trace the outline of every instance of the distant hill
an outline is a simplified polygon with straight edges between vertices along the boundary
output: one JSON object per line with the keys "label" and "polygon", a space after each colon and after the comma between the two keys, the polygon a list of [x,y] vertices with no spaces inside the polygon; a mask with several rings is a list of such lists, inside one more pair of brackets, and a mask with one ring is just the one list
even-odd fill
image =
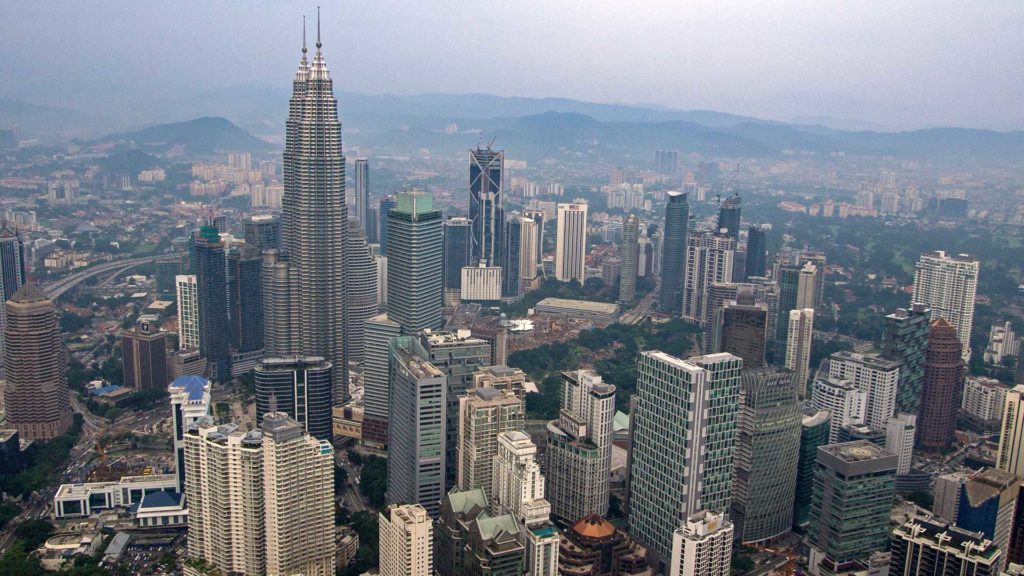
{"label": "distant hill", "polygon": [[228,151],[274,151],[275,146],[250,134],[226,119],[218,117],[204,117],[193,120],[151,126],[137,131],[112,134],[96,140],[94,144],[113,142],[120,142],[152,154],[161,154],[177,147],[183,147],[186,155],[207,155]]}
{"label": "distant hill", "polygon": [[75,138],[92,137],[119,126],[111,119],[65,108],[32,104],[20,101],[0,98],[0,128],[7,128],[16,123],[22,139],[38,138],[46,142],[53,142]]}

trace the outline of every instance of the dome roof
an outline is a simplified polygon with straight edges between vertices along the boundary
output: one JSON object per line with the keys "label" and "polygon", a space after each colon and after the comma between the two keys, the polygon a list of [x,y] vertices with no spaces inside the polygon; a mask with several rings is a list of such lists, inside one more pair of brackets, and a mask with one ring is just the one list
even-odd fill
{"label": "dome roof", "polygon": [[571,529],[577,534],[584,537],[596,539],[603,539],[612,537],[616,531],[615,526],[608,521],[597,514],[591,514],[573,524]]}

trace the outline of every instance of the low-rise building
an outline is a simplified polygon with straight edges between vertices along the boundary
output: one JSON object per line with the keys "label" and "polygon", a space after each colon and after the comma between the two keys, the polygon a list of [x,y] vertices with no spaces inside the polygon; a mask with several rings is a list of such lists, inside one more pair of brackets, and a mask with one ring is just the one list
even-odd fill
{"label": "low-rise building", "polygon": [[612,322],[617,319],[620,311],[619,306],[613,303],[607,303],[549,297],[538,302],[534,309],[536,314],[541,315],[556,316],[569,318],[605,322]]}

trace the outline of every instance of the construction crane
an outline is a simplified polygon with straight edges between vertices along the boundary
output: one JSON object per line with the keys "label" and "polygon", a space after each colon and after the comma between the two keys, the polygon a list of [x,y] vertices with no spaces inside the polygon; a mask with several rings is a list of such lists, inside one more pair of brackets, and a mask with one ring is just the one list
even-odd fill
{"label": "construction crane", "polygon": [[[721,192],[725,192],[728,193],[737,179],[740,171],[741,163],[737,162],[734,169],[733,174],[727,183],[720,188],[720,192],[716,194],[716,200],[715,202],[716,206],[721,206],[722,198]],[[739,196],[738,192],[736,195]]]}

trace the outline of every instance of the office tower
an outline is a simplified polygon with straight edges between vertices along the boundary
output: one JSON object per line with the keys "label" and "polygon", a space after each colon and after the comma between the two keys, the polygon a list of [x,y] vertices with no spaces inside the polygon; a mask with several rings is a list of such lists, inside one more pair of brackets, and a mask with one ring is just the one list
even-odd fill
{"label": "office tower", "polygon": [[566,204],[560,203],[557,207],[557,219],[555,269],[555,276],[557,280],[565,282],[575,280],[582,285],[585,279],[587,248],[587,221],[588,205],[584,203],[576,203]]}
{"label": "office tower", "polygon": [[888,538],[889,515],[894,496],[897,457],[870,442],[864,440],[820,447],[818,451],[809,529],[809,542],[811,546],[810,565],[827,573],[841,572],[859,561],[865,561],[872,552],[885,550]]}
{"label": "office tower", "polygon": [[1001,469],[1015,474],[1024,476],[1024,385],[1018,385],[1006,392],[1004,404],[1001,408],[1001,422],[1000,437],[996,461],[996,466]]}
{"label": "office tower", "polygon": [[1006,471],[993,468],[988,468],[980,471],[956,476],[948,475],[941,477],[944,490],[940,491],[939,482],[936,483],[936,496],[942,495],[944,500],[956,500],[951,511],[944,505],[943,516],[959,528],[980,533],[995,543],[1004,553],[1004,558],[1008,557],[1011,546],[1011,539],[1020,488],[1020,479],[1015,475]]}
{"label": "office tower", "polygon": [[544,258],[544,229],[546,221],[546,216],[543,209],[528,209],[523,212],[524,216],[533,220],[536,225],[537,230],[536,243],[536,260],[539,264]]}
{"label": "office tower", "polygon": [[717,310],[715,315],[716,319],[712,328],[714,332],[712,350],[716,352],[728,352],[741,358],[745,368],[751,369],[765,366],[768,311],[767,305],[756,303],[752,290],[740,289],[734,301],[727,301],[724,307]]}
{"label": "office tower", "polygon": [[187,257],[182,256],[173,260],[156,262],[155,285],[156,290],[160,297],[167,297],[174,298],[176,289],[175,280],[176,276],[186,273],[188,268]]}
{"label": "office tower", "polygon": [[639,272],[639,245],[640,233],[639,220],[636,215],[631,215],[624,221],[622,242],[620,246],[620,255],[621,265],[619,294],[618,301],[624,306],[628,307],[634,304],[636,293],[636,283]]}
{"label": "office tower", "polygon": [[943,318],[939,317],[930,324],[922,388],[921,402],[916,439],[918,446],[927,451],[942,452],[949,448],[953,441],[956,428],[956,422],[961,402],[965,371],[964,361],[956,329]]}
{"label": "office tower", "polygon": [[246,245],[254,248],[258,254],[270,249],[281,250],[282,246],[282,226],[280,217],[272,214],[258,214],[246,218],[243,222],[243,235]]}
{"label": "office tower", "polygon": [[683,192],[670,191],[666,193],[668,200],[665,216],[665,223],[661,245],[661,284],[659,298],[659,308],[663,313],[678,314],[682,311],[682,294],[687,250],[686,245],[689,228],[689,207],[687,201],[687,194]]}
{"label": "office tower", "polygon": [[655,169],[658,174],[664,176],[674,177],[679,175],[679,151],[675,150],[657,150],[655,154]]}
{"label": "office tower", "polygon": [[562,405],[558,419],[547,424],[547,498],[551,502],[553,515],[566,522],[572,522],[593,514],[604,516],[608,513],[613,432],[612,425],[615,412],[615,386],[602,381],[602,377],[591,369],[562,372]]}
{"label": "office tower", "polygon": [[800,443],[802,415],[792,371],[772,367],[742,371],[732,489],[732,506],[730,515],[740,541],[746,543],[771,543],[788,533],[792,526],[793,502]]}
{"label": "office tower", "polygon": [[292,347],[293,335],[299,331],[299,318],[293,314],[291,301],[293,289],[292,269],[279,251],[271,249],[263,252],[262,282],[261,286],[264,297],[263,306],[264,328],[264,354],[268,356],[281,356],[295,353]]}
{"label": "office tower", "polygon": [[886,450],[898,457],[897,475],[905,475],[909,473],[912,461],[917,416],[912,414],[900,413],[889,418],[886,426],[885,445]]}
{"label": "office tower", "polygon": [[171,407],[173,430],[174,435],[173,442],[175,453],[176,474],[178,481],[178,491],[184,494],[186,470],[184,434],[190,427],[201,419],[210,416],[211,394],[211,382],[205,378],[194,375],[186,375],[175,379],[168,387],[168,393]]}
{"label": "office tower", "polygon": [[518,212],[512,212],[503,224],[504,228],[503,235],[504,248],[500,258],[501,275],[502,279],[501,296],[507,298],[515,298],[520,294],[521,278],[523,231],[522,218]]}
{"label": "office tower", "polygon": [[427,328],[436,329],[442,326],[443,291],[442,286],[443,224],[440,210],[434,208],[432,195],[421,191],[399,193],[395,208],[390,211],[388,218],[389,237],[388,286],[387,310],[390,319],[400,324],[404,333],[410,334]]}
{"label": "office tower", "polygon": [[367,158],[360,157],[355,159],[354,168],[354,208],[352,216],[357,220],[362,227],[366,227],[369,204],[369,167]]}
{"label": "office tower", "polygon": [[723,353],[694,357],[685,361],[659,351],[645,351],[639,356],[634,410],[632,417],[632,444],[630,478],[630,528],[635,537],[647,546],[654,559],[665,561],[672,552],[673,532],[693,514],[701,510],[727,512],[730,506],[735,430],[742,360],[730,354]]}
{"label": "office tower", "polygon": [[767,244],[766,231],[764,227],[755,225],[748,228],[748,234],[744,280],[754,277],[765,277],[767,268]]}
{"label": "office tower", "polygon": [[465,392],[473,387],[474,374],[478,368],[493,364],[490,342],[473,336],[469,330],[459,330],[455,332],[441,332],[425,331],[419,334],[420,342],[425,351],[429,361],[446,375],[447,383],[446,396],[445,455],[445,493],[454,486],[457,476],[457,454],[459,423],[459,399]]}
{"label": "office tower", "polygon": [[363,441],[381,447],[386,446],[388,437],[390,373],[390,341],[401,335],[401,326],[389,318],[387,314],[381,314],[372,318],[366,322],[366,349],[364,367],[364,408]]}
{"label": "office tower", "polygon": [[434,557],[433,548],[433,524],[425,509],[417,504],[387,506],[379,515],[379,576],[433,576]]}
{"label": "office tower", "polygon": [[807,389],[810,372],[809,366],[813,336],[813,328],[814,308],[809,308],[790,310],[789,315],[785,367],[794,371],[798,389],[803,391]]}
{"label": "office tower", "polygon": [[974,576],[998,576],[1006,557],[1005,551],[998,548],[992,540],[979,533],[959,528],[931,518],[916,516],[892,531],[889,573],[908,576],[930,576],[940,574],[970,574]]}
{"label": "office tower", "polygon": [[12,298],[15,292],[28,280],[27,275],[28,267],[24,243],[16,231],[3,223],[0,227],[0,295],[4,302]]}
{"label": "office tower", "polygon": [[445,305],[451,305],[457,303],[462,287],[461,283],[462,269],[470,265],[470,252],[472,239],[470,221],[465,218],[449,218],[444,224],[444,237],[443,258],[444,276],[443,283],[445,294]]}
{"label": "office tower", "polygon": [[459,430],[457,485],[461,491],[481,487],[489,495],[492,487],[492,476],[493,461],[497,448],[497,437],[501,432],[522,430],[525,409],[523,399],[511,390],[486,386],[467,391],[459,400],[460,425]]}
{"label": "office tower", "polygon": [[279,282],[264,282],[267,355],[319,356],[330,363],[336,372],[333,378],[337,398],[348,399],[348,359],[344,339],[347,333],[345,303],[347,275],[345,254],[348,216],[345,198],[345,176],[346,162],[342,152],[341,126],[331,80],[318,39],[315,54],[310,64],[304,50],[295,76],[286,127],[285,149],[283,154],[282,249],[278,259],[270,263]]}
{"label": "office tower", "polygon": [[802,532],[806,531],[809,523],[814,481],[814,476],[817,465],[817,451],[819,447],[829,444],[830,422],[830,412],[825,409],[811,408],[804,413],[801,424],[801,431],[794,500],[793,526]]}
{"label": "office tower", "polygon": [[779,292],[779,301],[775,337],[775,362],[783,365],[787,357],[787,339],[789,335],[789,320],[791,311],[809,308],[815,308],[818,301],[815,295],[816,281],[818,277],[817,268],[812,265],[785,265],[780,267],[778,276]]}
{"label": "office tower", "polygon": [[971,357],[970,340],[973,323],[974,307],[980,262],[977,257],[964,254],[950,255],[941,250],[922,254],[916,266],[912,302],[924,304],[931,308],[933,318],[944,318],[957,332],[961,346],[961,353],[965,362]]}
{"label": "office tower", "polygon": [[[211,418],[201,418],[185,430],[183,441],[185,464],[185,494],[189,509],[188,530],[188,563],[202,563],[222,572],[255,575],[266,574],[268,546],[266,528],[263,439],[259,429],[244,433],[234,424],[215,425]],[[292,481],[298,484],[303,477],[297,476]]]}
{"label": "office tower", "polygon": [[899,376],[899,366],[897,362],[876,356],[872,356],[846,351],[839,351],[829,356],[829,374],[830,378],[849,380],[866,394],[866,411],[864,424],[875,429],[885,429],[890,418],[894,413],[895,401]]}
{"label": "office tower", "polygon": [[261,424],[268,413],[283,413],[299,422],[309,434],[318,440],[330,441],[333,437],[332,412],[332,365],[322,357],[289,356],[285,357],[264,357],[257,363],[255,371],[256,405],[257,422]]}
{"label": "office tower", "polygon": [[477,337],[488,342],[491,350],[491,365],[496,366],[503,366],[507,363],[508,347],[509,329],[501,319],[492,316],[488,319],[479,321],[471,326],[471,331],[474,337]]}
{"label": "office tower", "polygon": [[718,231],[725,233],[737,243],[739,239],[740,225],[741,199],[739,195],[735,195],[727,198],[722,202],[719,209],[717,225]]}
{"label": "office tower", "polygon": [[6,316],[4,358],[5,377],[4,400],[7,427],[17,429],[20,439],[48,441],[65,433],[72,424],[67,374],[67,355],[62,341],[53,303],[35,283],[29,282],[22,285],[4,304]]}
{"label": "office tower", "polygon": [[349,220],[346,253],[347,274],[346,301],[347,324],[348,328],[346,341],[348,356],[351,361],[361,362],[365,359],[366,349],[366,322],[378,314],[377,283],[377,269],[371,250],[366,241],[362,227],[355,220]]}
{"label": "office tower", "polygon": [[334,451],[328,438],[318,439],[305,433],[298,422],[281,413],[274,413],[264,416],[262,424],[262,442],[264,499],[266,532],[266,574],[302,574],[308,576],[330,576],[334,575]]}
{"label": "office tower", "polygon": [[472,561],[467,554],[470,533],[478,516],[486,516],[490,508],[486,494],[480,487],[468,491],[450,490],[441,501],[441,513],[437,520],[434,535],[435,545],[433,550],[435,570],[439,576],[455,576],[465,574]]}
{"label": "office tower", "polygon": [[829,445],[839,442],[839,433],[844,427],[863,424],[866,412],[867,395],[849,380],[842,380],[830,378],[816,378],[812,385],[810,403],[813,408],[829,411]]}
{"label": "office tower", "polygon": [[672,535],[672,551],[668,576],[729,576],[731,572],[732,544],[734,533],[734,527],[726,515],[705,510],[691,515]]}
{"label": "office tower", "polygon": [[1024,336],[1017,339],[1017,350],[1016,359],[1014,367],[1014,384],[1024,384]]}
{"label": "office tower", "polygon": [[896,411],[916,414],[919,410],[922,381],[924,373],[925,356],[931,312],[930,308],[920,303],[915,303],[908,309],[898,309],[892,314],[886,316],[882,339],[882,356],[900,363],[900,376],[897,388]]}
{"label": "office tower", "polygon": [[487,266],[499,266],[504,245],[503,238],[504,219],[503,204],[504,181],[503,177],[504,151],[477,148],[469,151],[469,215],[473,228],[473,236],[471,264],[483,263]]}
{"label": "office tower", "polygon": [[529,217],[520,218],[521,235],[519,253],[519,267],[518,272],[520,287],[520,293],[524,293],[536,288],[538,281],[538,265],[540,261],[538,257],[538,246],[541,236],[541,230],[537,221]]}
{"label": "office tower", "polygon": [[387,258],[388,252],[388,226],[387,224],[390,212],[397,205],[397,201],[395,195],[389,195],[380,199],[378,209],[378,237],[381,255]]}
{"label": "office tower", "polygon": [[708,290],[712,283],[732,283],[733,259],[736,245],[735,240],[726,235],[703,231],[690,233],[686,249],[686,259],[682,295],[682,315],[704,325],[710,317],[708,306]]}
{"label": "office tower", "polygon": [[579,520],[567,528],[562,534],[558,559],[560,573],[565,574],[594,574],[610,576],[649,576],[653,573],[647,562],[647,550],[628,534],[597,514],[592,514]]}
{"label": "office tower", "polygon": [[195,275],[180,275],[175,278],[177,299],[179,338],[179,350],[199,350],[199,304],[197,292],[197,280]]}
{"label": "office tower", "polygon": [[253,247],[246,245],[239,248],[233,248],[228,252],[227,263],[227,300],[230,322],[231,345],[237,352],[248,352],[262,349],[264,342],[264,327],[262,277],[263,271],[263,258]]}
{"label": "office tower", "polygon": [[123,385],[139,391],[144,390],[163,389],[169,381],[167,366],[167,333],[160,330],[158,326],[148,320],[139,320],[131,330],[125,330],[121,332]]}
{"label": "office tower", "polygon": [[402,336],[392,340],[391,344],[388,451],[388,482],[386,495],[388,503],[411,503],[421,505],[433,519],[437,517],[445,486],[445,473],[446,375],[425,359],[426,352],[414,336]]}
{"label": "office tower", "polygon": [[196,283],[199,306],[201,310],[198,321],[200,354],[207,360],[209,373],[212,380],[219,381],[230,379],[230,335],[228,321],[228,314],[226,266],[224,243],[220,239],[217,228],[204,225],[195,241],[196,267]]}

